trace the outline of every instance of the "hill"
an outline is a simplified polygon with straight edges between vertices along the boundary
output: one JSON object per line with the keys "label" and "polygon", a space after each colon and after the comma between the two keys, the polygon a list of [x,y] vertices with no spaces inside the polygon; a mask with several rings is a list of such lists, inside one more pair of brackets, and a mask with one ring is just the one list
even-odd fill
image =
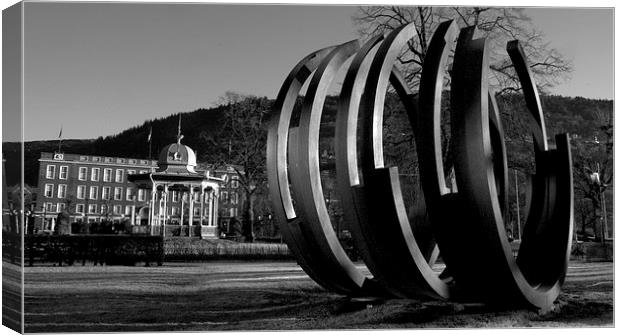
{"label": "hill", "polygon": [[[166,145],[176,141],[179,114],[173,114],[167,117],[146,121],[141,125],[132,127],[118,134],[94,139],[76,139],[62,140],[62,152],[69,153],[118,157],[149,158],[148,134],[152,126],[152,156],[155,160],[160,150]],[[199,134],[204,131],[208,133],[216,130],[221,121],[222,115],[221,107],[205,109],[199,109],[192,112],[182,113],[182,131],[184,136],[183,143],[198,151],[202,148],[199,144]],[[24,142],[24,162],[25,184],[37,186],[38,161],[41,152],[53,152],[58,150],[58,140]],[[18,184],[20,176],[19,166],[8,163],[18,161],[20,146],[18,142],[6,142],[2,144],[3,156],[6,161],[6,176],[8,185]]]}
{"label": "hill", "polygon": [[[141,125],[135,126],[115,135],[93,139],[73,140],[63,140],[62,150],[67,153],[76,153],[120,157],[149,158],[147,137],[152,126],[152,157],[156,158],[159,150],[176,139],[179,114],[173,114],[167,117],[146,121]],[[600,116],[613,114],[613,101],[590,99],[580,97],[542,96],[541,101],[546,117],[548,133],[569,132],[583,138],[601,137],[600,130]],[[184,135],[184,143],[198,151],[210,150],[201,144],[200,132],[216,132],[223,119],[223,106],[210,108],[203,108],[187,113],[182,113],[182,131]],[[58,147],[58,140],[34,141],[25,143],[25,182],[34,187],[37,183],[38,159],[42,151],[54,152]],[[505,97],[500,101],[500,108],[505,114],[524,108],[522,97],[517,95]],[[3,156],[8,161],[19,160],[19,143],[3,143]],[[19,180],[19,167],[7,165],[7,185],[17,184]],[[335,122],[333,111],[336,107],[335,98],[331,97],[326,102],[326,110],[332,111],[324,116],[323,122],[329,124]],[[517,136],[507,131],[507,137]],[[320,134],[332,134],[330,130]],[[207,152],[203,152],[200,156],[204,157]]]}

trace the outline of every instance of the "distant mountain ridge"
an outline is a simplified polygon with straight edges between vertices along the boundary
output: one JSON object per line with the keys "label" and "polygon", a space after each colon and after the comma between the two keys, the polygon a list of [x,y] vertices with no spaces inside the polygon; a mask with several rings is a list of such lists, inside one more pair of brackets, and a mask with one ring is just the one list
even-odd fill
{"label": "distant mountain ridge", "polygon": [[[149,158],[149,147],[148,138],[149,132],[152,126],[151,158],[157,159],[160,150],[166,145],[176,141],[179,117],[181,115],[183,142],[197,151],[201,150],[199,143],[199,136],[202,131],[209,133],[216,130],[223,116],[222,106],[211,108],[202,108],[191,112],[173,114],[166,117],[146,121],[141,125],[129,128],[115,135],[90,139],[67,139],[62,141],[62,152],[69,153],[118,157]],[[25,183],[32,186],[37,185],[38,161],[41,152],[54,152],[58,150],[58,140],[47,140],[45,141],[32,141],[24,143],[25,154],[24,163]],[[2,144],[3,156],[7,161],[5,166],[6,170],[7,184],[12,185],[19,183],[20,174],[19,167],[8,163],[12,161],[18,161],[20,146],[18,142],[6,142]]]}
{"label": "distant mountain ridge", "polygon": [[[172,114],[168,116],[144,122],[142,125],[131,127],[115,135],[93,139],[83,139],[63,140],[62,151],[68,153],[121,157],[149,158],[149,148],[147,140],[149,132],[152,126],[152,158],[156,159],[159,152],[165,145],[176,141],[179,114],[181,114],[182,122],[183,143],[191,147],[204,157],[208,152],[209,148],[202,147],[200,136],[201,132],[211,133],[218,131],[218,126],[222,123],[225,105],[211,108],[201,108],[191,112]],[[569,132],[585,138],[592,138],[598,132],[595,125],[596,113],[613,111],[613,100],[590,99],[580,97],[542,96],[541,101],[546,117],[548,133]],[[34,187],[37,183],[38,161],[41,152],[55,152],[58,148],[58,140],[25,142],[25,183]],[[19,181],[19,167],[7,163],[13,160],[19,160],[19,143],[13,142],[3,143],[3,155],[7,162],[6,169],[7,185],[16,185]],[[522,97],[515,95],[505,99],[501,105],[510,104],[514,106],[524,105]],[[326,108],[331,109],[336,108],[335,97],[330,97],[326,102]]]}

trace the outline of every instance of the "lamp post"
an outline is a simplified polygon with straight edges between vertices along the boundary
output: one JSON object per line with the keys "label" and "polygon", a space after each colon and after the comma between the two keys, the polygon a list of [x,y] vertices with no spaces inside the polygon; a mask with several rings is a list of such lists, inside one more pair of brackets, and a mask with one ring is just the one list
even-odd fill
{"label": "lamp post", "polygon": [[[262,215],[258,215],[258,219],[257,223],[258,227],[258,231],[264,236],[264,230],[263,232],[264,226],[264,225],[262,221],[263,220],[263,216]],[[262,235],[257,235],[260,236]]]}
{"label": "lamp post", "polygon": [[516,204],[517,224],[517,238],[520,242],[521,238],[521,226],[520,213],[519,192],[518,181],[517,170],[514,170],[515,186],[516,200]]}
{"label": "lamp post", "polygon": [[136,195],[134,195],[132,196],[132,200],[133,206],[132,204],[131,219],[131,226],[133,226],[135,225],[135,221],[136,215],[135,216],[136,202]]}

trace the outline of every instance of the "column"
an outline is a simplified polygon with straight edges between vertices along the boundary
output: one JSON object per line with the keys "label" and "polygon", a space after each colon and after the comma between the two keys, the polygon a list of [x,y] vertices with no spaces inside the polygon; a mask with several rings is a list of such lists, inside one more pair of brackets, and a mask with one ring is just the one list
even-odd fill
{"label": "column", "polygon": [[184,222],[184,200],[185,196],[184,195],[185,191],[181,190],[180,189],[179,193],[181,204],[180,224],[181,225],[181,230]]}
{"label": "column", "polygon": [[154,222],[153,223],[155,212],[155,205],[156,187],[155,183],[153,183],[151,193],[151,198],[150,202],[149,215],[148,223],[151,236],[153,234],[153,230]]}
{"label": "column", "polygon": [[166,221],[167,221],[168,213],[168,201],[169,195],[168,184],[164,185],[163,197],[164,201],[164,209],[163,213],[164,215],[161,235],[165,237]]}
{"label": "column", "polygon": [[204,206],[205,194],[204,189],[201,185],[201,189],[200,206],[200,225],[202,228],[204,216]]}
{"label": "column", "polygon": [[188,232],[188,236],[191,237],[191,232],[193,220],[193,211],[194,207],[193,200],[193,194],[194,194],[192,185],[190,185],[189,196],[189,213]]}
{"label": "column", "polygon": [[212,219],[213,225],[217,227],[218,223],[218,218],[219,212],[218,214],[219,206],[219,188],[215,188],[213,192],[212,200],[211,200],[213,204],[213,221]]}
{"label": "column", "polygon": [[209,206],[208,210],[209,216],[209,226],[213,226],[215,225],[214,222],[213,217],[214,219],[213,212],[213,201],[214,197],[213,195],[214,191],[213,189],[209,192],[208,196]]}
{"label": "column", "polygon": [[136,219],[135,211],[136,207],[135,204],[135,200],[133,206],[132,204],[131,217],[131,224],[132,226],[136,225],[135,219]]}

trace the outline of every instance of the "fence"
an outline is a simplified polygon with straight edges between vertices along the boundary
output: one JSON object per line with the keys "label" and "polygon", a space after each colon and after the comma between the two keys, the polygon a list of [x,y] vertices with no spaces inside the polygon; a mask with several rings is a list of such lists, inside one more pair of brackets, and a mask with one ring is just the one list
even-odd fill
{"label": "fence", "polygon": [[227,259],[256,260],[271,259],[269,260],[289,259],[293,258],[285,244],[267,243],[238,243],[230,241],[218,240],[194,240],[169,238],[165,241],[165,255],[164,257],[166,261],[182,261],[205,260]]}

